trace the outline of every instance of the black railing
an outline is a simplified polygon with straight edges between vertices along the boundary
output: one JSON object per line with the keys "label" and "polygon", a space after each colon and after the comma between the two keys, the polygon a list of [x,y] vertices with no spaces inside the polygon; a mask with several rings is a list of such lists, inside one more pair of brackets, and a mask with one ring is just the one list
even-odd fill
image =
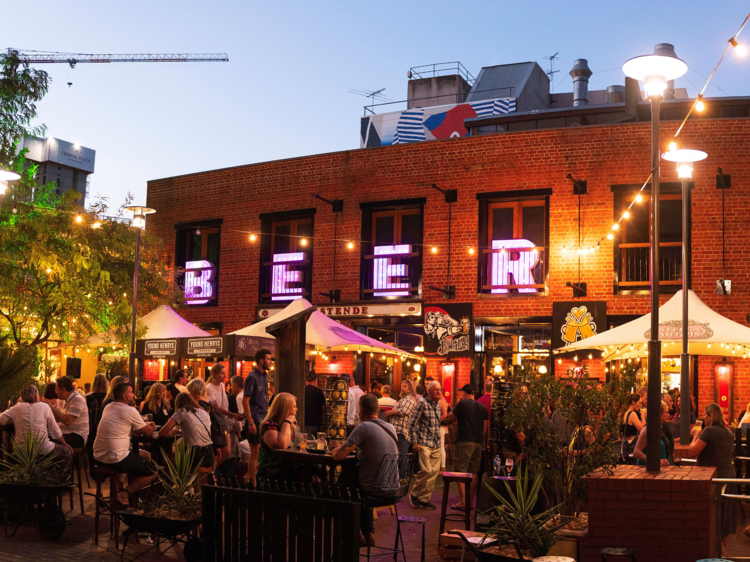
{"label": "black railing", "polygon": [[[409,298],[420,298],[422,289],[422,256],[420,250],[404,254],[382,255],[367,255],[363,257],[361,283],[362,300],[367,300],[388,297],[408,299]],[[391,276],[390,273],[394,271],[393,266],[405,265],[405,274],[401,276]],[[390,271],[385,268],[386,265],[391,267]],[[381,260],[379,265],[376,260]]]}
{"label": "black railing", "polygon": [[[548,247],[530,247],[521,249],[483,249],[479,258],[480,264],[480,292],[488,294],[506,294],[511,293],[532,294],[544,291],[546,284]],[[510,275],[506,273],[503,279],[503,274],[501,270],[506,259],[510,265]]]}
{"label": "black railing", "polygon": [[[650,243],[624,243],[619,245],[620,255],[620,275],[619,286],[628,289],[646,287],[650,284]],[[682,242],[666,242],[660,244],[659,273],[660,285],[681,285],[682,265]]]}
{"label": "black railing", "polygon": [[294,562],[346,562],[358,559],[359,549],[360,507],[356,493],[346,488],[328,488],[326,484],[311,486],[274,485],[272,490],[259,491],[234,483],[233,486],[204,486],[202,490],[203,560],[207,562],[227,562],[276,560]]}

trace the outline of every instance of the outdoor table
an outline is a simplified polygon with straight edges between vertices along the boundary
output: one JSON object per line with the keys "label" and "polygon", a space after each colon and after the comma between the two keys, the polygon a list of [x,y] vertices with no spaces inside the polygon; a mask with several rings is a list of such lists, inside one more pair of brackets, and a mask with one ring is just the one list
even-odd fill
{"label": "outdoor table", "polygon": [[303,464],[320,465],[331,467],[329,474],[330,485],[335,485],[335,467],[339,465],[354,465],[356,462],[356,455],[350,455],[340,461],[335,460],[329,451],[324,454],[319,454],[301,451],[297,449],[275,449],[274,453],[281,459]]}
{"label": "outdoor table", "polygon": [[161,437],[153,438],[152,436],[138,435],[134,435],[131,439],[134,448],[139,449],[140,444],[150,444],[151,448],[152,461],[161,466],[163,462],[162,448],[168,454],[172,454],[172,449],[171,445],[181,438],[181,433],[175,433],[167,437]]}

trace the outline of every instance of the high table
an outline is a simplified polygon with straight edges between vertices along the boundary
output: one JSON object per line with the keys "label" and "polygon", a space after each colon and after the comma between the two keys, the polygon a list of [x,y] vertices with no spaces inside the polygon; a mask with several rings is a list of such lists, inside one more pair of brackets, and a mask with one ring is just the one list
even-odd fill
{"label": "high table", "polygon": [[331,485],[335,485],[335,467],[340,465],[343,466],[353,466],[356,462],[356,455],[350,455],[339,461],[334,459],[332,455],[328,452],[324,454],[319,454],[301,451],[297,449],[277,449],[273,451],[279,459],[291,461],[296,463],[327,466],[331,467],[329,479]]}
{"label": "high table", "polygon": [[138,449],[140,444],[150,444],[151,449],[152,461],[158,465],[163,465],[163,458],[162,449],[168,455],[172,453],[172,444],[182,437],[180,433],[175,433],[167,437],[161,437],[153,438],[152,436],[138,435],[134,435],[131,439],[134,448]]}

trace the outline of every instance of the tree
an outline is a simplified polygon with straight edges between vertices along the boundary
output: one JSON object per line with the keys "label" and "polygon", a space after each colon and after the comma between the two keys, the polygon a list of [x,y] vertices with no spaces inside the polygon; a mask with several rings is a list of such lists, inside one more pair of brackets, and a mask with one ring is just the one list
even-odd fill
{"label": "tree", "polygon": [[[516,368],[510,377],[511,381],[529,390],[524,399],[517,400],[506,413],[505,424],[517,431],[523,428],[527,441],[524,446],[532,473],[543,475],[543,489],[551,505],[560,505],[560,514],[571,516],[578,513],[586,498],[587,474],[600,468],[611,472],[617,463],[618,453],[613,444],[619,437],[620,424],[619,411],[634,383],[634,371],[627,370],[612,378],[611,382],[602,384],[588,376],[588,365],[567,371],[567,378],[557,378],[554,373],[536,374],[528,361],[520,368]],[[568,429],[562,432],[547,417],[557,409]],[[573,436],[570,441],[564,439],[565,432]]]}
{"label": "tree", "polygon": [[[40,129],[29,126],[36,115],[35,102],[40,100],[48,89],[49,81],[46,73],[31,69],[12,55],[0,55],[0,144],[0,167],[15,170],[23,176],[6,191],[0,203],[0,334],[6,334],[14,347],[36,346],[52,339],[77,342],[102,331],[113,330],[113,343],[124,343],[129,340],[129,328],[133,305],[131,301],[135,263],[135,232],[124,217],[122,206],[115,217],[109,217],[106,199],[98,198],[86,212],[78,204],[79,194],[71,190],[61,196],[56,195],[54,183],[37,187],[34,177],[36,169],[25,161],[26,150],[17,152],[17,146],[25,135],[34,134]],[[141,239],[139,288],[139,306],[143,309],[151,309],[169,299],[169,273],[164,262],[161,241],[143,232]]]}

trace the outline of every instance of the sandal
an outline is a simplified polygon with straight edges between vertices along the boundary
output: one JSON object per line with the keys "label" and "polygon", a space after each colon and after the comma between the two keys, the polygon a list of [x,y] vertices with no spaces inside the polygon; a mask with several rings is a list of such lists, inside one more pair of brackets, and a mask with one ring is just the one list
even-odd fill
{"label": "sandal", "polygon": [[450,508],[450,509],[462,512],[466,512],[466,508],[462,506],[454,505],[453,504]]}

